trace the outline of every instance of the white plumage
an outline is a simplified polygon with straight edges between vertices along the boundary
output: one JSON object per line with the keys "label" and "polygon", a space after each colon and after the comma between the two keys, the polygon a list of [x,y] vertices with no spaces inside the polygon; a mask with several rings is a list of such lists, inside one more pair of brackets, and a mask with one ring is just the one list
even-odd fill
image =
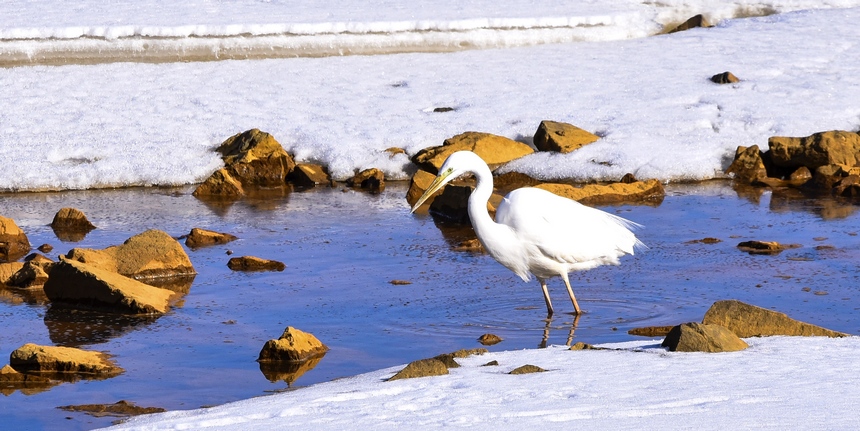
{"label": "white plumage", "polygon": [[568,272],[585,270],[609,264],[618,266],[620,257],[634,253],[635,248],[644,247],[631,230],[641,225],[540,189],[528,187],[509,192],[497,209],[494,222],[486,209],[493,188],[491,171],[480,157],[468,150],[452,153],[441,167],[438,176],[413,207],[413,212],[430,196],[450,181],[466,173],[474,173],[478,184],[469,199],[468,210],[471,222],[479,241],[494,259],[526,281],[533,275],[541,284],[549,316],[554,313],[545,280],[559,275],[565,283],[576,314],[582,314],[568,279]]}

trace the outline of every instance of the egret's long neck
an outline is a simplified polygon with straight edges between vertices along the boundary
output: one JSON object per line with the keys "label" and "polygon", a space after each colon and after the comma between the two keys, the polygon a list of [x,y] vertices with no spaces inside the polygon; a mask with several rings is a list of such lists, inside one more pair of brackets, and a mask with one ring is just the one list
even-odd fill
{"label": "egret's long neck", "polygon": [[[482,166],[474,167],[473,172],[476,177],[477,182],[476,187],[470,196],[468,203],[468,210],[471,222],[477,236],[486,247],[487,241],[495,238],[499,238],[503,236],[510,235],[509,229],[505,226],[497,224],[490,216],[487,209],[487,205],[493,189],[493,181],[492,174],[488,167],[482,164]],[[508,232],[497,232],[503,230]]]}

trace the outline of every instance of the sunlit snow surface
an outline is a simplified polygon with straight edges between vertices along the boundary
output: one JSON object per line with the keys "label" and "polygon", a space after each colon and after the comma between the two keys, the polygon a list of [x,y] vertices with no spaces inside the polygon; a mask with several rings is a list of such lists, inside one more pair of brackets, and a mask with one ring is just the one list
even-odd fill
{"label": "sunlit snow surface", "polygon": [[[298,429],[333,430],[362,428],[378,430],[425,429],[515,430],[528,429],[684,429],[707,430],[742,429],[856,429],[860,423],[856,410],[860,397],[856,388],[860,381],[860,364],[853,358],[860,347],[860,337],[839,339],[794,337],[749,338],[750,349],[731,353],[668,353],[654,340],[605,345],[619,351],[568,351],[565,347],[492,353],[458,360],[462,367],[451,369],[449,375],[386,382],[399,367],[312,386],[292,392],[193,411],[181,411],[136,418],[114,429],[133,430],[291,430]],[[511,370],[527,363],[549,371],[540,374],[508,375]],[[499,366],[481,366],[492,360],[498,361]]]}
{"label": "sunlit snow surface", "polygon": [[[5,2],[0,9],[6,20],[0,28],[0,50],[12,43],[61,43],[71,37],[74,41],[160,36],[149,43],[191,43],[203,35],[242,39],[244,34],[294,32],[326,39],[335,33],[364,34],[383,39],[399,31],[455,35],[469,29],[486,46],[527,46],[461,52],[180,63],[120,63],[85,65],[11,67],[0,69],[0,190],[72,189],[200,182],[222,164],[212,148],[233,134],[255,127],[271,133],[300,161],[322,162],[339,181],[364,168],[380,167],[390,179],[407,179],[414,169],[405,154],[390,158],[385,148],[402,146],[409,155],[470,129],[530,141],[541,119],[569,122],[603,136],[599,142],[569,155],[537,154],[523,158],[507,168],[545,179],[615,179],[630,171],[639,177],[669,180],[702,179],[721,176],[737,145],[765,145],[772,135],[804,136],[818,131],[836,129],[856,130],[860,121],[860,66],[856,30],[860,8],[828,9],[834,6],[854,6],[860,2],[661,2],[575,2],[575,6],[532,5],[527,2],[414,5],[347,3],[330,9],[280,2],[163,2],[152,0],[108,8],[99,2],[46,2],[53,14],[35,10],[39,2]],[[666,22],[676,22],[700,10],[717,19],[814,6],[827,8],[719,22],[718,27],[650,37]],[[557,26],[584,32],[586,41],[537,45],[516,42],[512,27],[554,32]],[[721,86],[709,82],[708,77],[729,70],[742,79],[741,83]],[[455,108],[449,112],[432,112],[437,107]]]}

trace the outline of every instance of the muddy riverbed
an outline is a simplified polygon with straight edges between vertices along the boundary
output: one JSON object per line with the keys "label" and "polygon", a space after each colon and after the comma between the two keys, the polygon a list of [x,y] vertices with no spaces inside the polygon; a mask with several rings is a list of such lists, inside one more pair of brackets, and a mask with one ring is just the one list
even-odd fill
{"label": "muddy riverbed", "polygon": [[[392,183],[380,195],[326,188],[242,200],[229,204],[205,203],[191,196],[192,187],[11,194],[0,194],[0,214],[15,220],[35,245],[53,244],[52,259],[74,247],[102,248],[154,227],[178,237],[198,227],[234,234],[241,239],[229,244],[187,251],[199,274],[186,295],[163,317],[144,319],[85,313],[62,313],[51,309],[42,296],[9,290],[0,291],[0,360],[25,343],[73,346],[110,353],[126,373],[108,380],[69,382],[38,393],[5,392],[0,404],[0,420],[6,429],[80,430],[108,426],[114,418],[66,412],[55,407],[72,404],[114,403],[120,400],[173,410],[220,404],[387,367],[462,348],[481,347],[476,338],[490,332],[505,339],[490,350],[511,350],[580,341],[596,343],[628,340],[627,330],[637,326],[675,324],[699,319],[714,301],[732,298],[788,313],[792,317],[851,334],[860,334],[860,219],[858,206],[832,199],[803,197],[793,192],[736,191],[726,181],[671,186],[661,205],[623,205],[602,208],[646,226],[638,234],[650,249],[624,259],[621,267],[604,267],[570,276],[584,314],[574,328],[570,303],[560,279],[551,280],[550,289],[558,314],[548,322],[538,282],[525,283],[486,255],[453,251],[451,247],[466,237],[469,231],[440,224],[425,214],[412,215],[405,200],[406,184]],[[289,382],[269,380],[255,360],[265,340],[278,337],[288,325],[314,334],[332,349],[315,367]],[[83,210],[98,228],[78,242],[62,242],[48,225],[58,209],[69,206]],[[228,249],[236,256],[250,255],[282,261],[288,266],[284,272],[240,273],[227,269]],[[777,255],[750,255],[737,249],[737,244],[748,239],[801,244]],[[695,242],[707,237],[720,239],[718,243]]]}

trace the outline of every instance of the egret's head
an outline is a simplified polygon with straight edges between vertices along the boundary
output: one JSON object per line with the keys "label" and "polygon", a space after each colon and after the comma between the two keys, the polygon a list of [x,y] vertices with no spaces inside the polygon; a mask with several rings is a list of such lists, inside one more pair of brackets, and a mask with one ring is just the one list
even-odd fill
{"label": "egret's head", "polygon": [[474,163],[473,158],[481,159],[475,154],[468,151],[459,151],[450,155],[442,165],[437,176],[412,208],[412,212],[416,211],[426,200],[452,180],[472,170],[471,168]]}

